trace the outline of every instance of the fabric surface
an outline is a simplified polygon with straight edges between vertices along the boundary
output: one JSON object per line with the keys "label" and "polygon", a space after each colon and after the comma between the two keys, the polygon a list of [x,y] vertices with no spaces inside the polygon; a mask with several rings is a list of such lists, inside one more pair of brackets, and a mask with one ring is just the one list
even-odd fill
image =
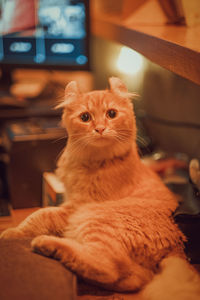
{"label": "fabric surface", "polygon": [[30,240],[24,239],[19,240],[0,240],[0,299],[3,300],[28,300],[76,300],[76,276],[74,275],[65,268],[57,261],[32,252],[30,248]]}

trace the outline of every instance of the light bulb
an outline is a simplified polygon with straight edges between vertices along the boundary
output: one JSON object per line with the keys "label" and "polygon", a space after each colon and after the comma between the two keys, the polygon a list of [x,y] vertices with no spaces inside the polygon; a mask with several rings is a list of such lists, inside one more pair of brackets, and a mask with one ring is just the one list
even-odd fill
{"label": "light bulb", "polygon": [[138,53],[130,48],[123,46],[120,51],[119,58],[118,56],[117,63],[117,67],[120,72],[127,74],[135,74],[139,72],[142,69],[143,65],[143,57]]}

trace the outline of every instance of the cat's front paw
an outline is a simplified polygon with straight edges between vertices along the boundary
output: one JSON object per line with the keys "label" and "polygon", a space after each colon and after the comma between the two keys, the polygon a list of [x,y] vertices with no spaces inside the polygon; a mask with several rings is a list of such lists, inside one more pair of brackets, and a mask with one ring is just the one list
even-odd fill
{"label": "cat's front paw", "polygon": [[17,228],[9,228],[7,229],[0,234],[0,239],[15,239],[24,237],[24,235],[22,231]]}
{"label": "cat's front paw", "polygon": [[33,239],[31,243],[32,250],[37,253],[42,254],[49,257],[53,257],[55,255],[56,249],[55,245],[54,244],[53,237],[46,235],[42,235]]}

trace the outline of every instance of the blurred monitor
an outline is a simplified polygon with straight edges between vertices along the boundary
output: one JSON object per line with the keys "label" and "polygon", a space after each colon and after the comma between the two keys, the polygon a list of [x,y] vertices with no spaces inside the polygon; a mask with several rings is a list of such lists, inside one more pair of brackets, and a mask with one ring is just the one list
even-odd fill
{"label": "blurred monitor", "polygon": [[63,69],[87,70],[89,66],[89,0],[0,0],[0,68],[4,70],[20,67]]}

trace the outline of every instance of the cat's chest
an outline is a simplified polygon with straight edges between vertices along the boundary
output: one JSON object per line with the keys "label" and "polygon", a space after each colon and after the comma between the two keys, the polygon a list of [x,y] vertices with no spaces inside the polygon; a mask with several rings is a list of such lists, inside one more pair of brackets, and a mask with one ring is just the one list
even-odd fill
{"label": "cat's chest", "polygon": [[93,172],[95,171],[88,170],[83,168],[79,168],[67,176],[66,184],[68,195],[74,198],[75,195],[79,195],[83,198],[85,198],[97,200],[106,199],[111,196],[112,192],[114,188],[113,184],[109,181],[105,173],[106,172],[102,173],[100,170]]}
{"label": "cat's chest", "polygon": [[69,198],[75,198],[80,197],[83,199],[87,199],[87,201],[99,201],[112,200],[127,196],[127,193],[129,193],[129,187],[130,185],[125,175],[121,173],[117,168],[112,168],[112,166],[106,167],[108,166],[102,166],[98,168],[82,167],[71,169],[66,177],[65,184],[67,192]]}

